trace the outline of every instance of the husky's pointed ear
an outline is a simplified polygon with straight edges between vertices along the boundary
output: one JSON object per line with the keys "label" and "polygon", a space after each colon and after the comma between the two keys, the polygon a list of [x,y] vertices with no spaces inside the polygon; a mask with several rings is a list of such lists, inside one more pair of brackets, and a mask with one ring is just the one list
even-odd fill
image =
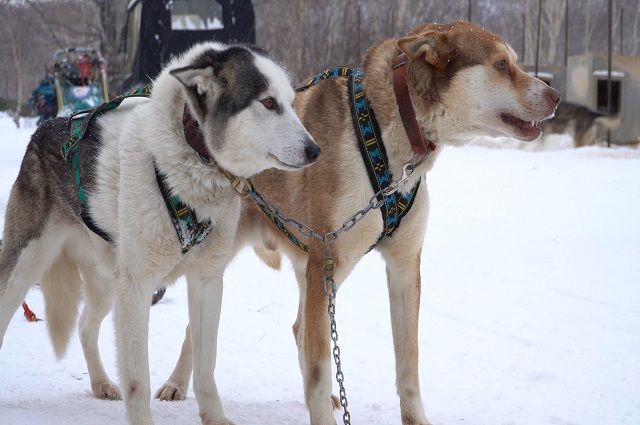
{"label": "husky's pointed ear", "polygon": [[213,71],[211,67],[199,67],[189,66],[171,70],[168,72],[188,89],[195,89],[199,94],[203,94],[205,90],[205,81],[213,76]]}
{"label": "husky's pointed ear", "polygon": [[411,36],[399,39],[396,43],[398,47],[410,58],[414,60],[423,57],[426,62],[438,68],[445,66],[451,52],[449,37],[443,33],[432,32],[416,36]]}
{"label": "husky's pointed ear", "polygon": [[192,111],[202,123],[208,111],[207,103],[207,99],[215,96],[216,90],[216,85],[213,76],[213,70],[211,66],[188,66],[186,67],[174,69],[169,71],[170,75],[177,79],[186,89],[186,93]]}

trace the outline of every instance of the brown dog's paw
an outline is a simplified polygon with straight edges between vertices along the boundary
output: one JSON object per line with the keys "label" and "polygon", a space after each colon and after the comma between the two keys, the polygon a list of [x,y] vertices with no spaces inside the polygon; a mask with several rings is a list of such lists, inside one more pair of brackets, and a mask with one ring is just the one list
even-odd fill
{"label": "brown dog's paw", "polygon": [[107,382],[96,384],[91,385],[94,396],[99,399],[110,400],[121,400],[122,398],[121,393],[118,387],[111,381]]}
{"label": "brown dog's paw", "polygon": [[161,387],[157,391],[154,398],[164,401],[181,401],[186,399],[187,391],[185,387],[171,382],[167,382]]}
{"label": "brown dog's paw", "polygon": [[215,421],[203,419],[203,425],[235,425],[235,423],[225,418],[223,420],[219,421]]}
{"label": "brown dog's paw", "polygon": [[402,418],[402,425],[431,425],[431,424],[426,418],[420,419],[416,419],[412,417],[404,416]]}

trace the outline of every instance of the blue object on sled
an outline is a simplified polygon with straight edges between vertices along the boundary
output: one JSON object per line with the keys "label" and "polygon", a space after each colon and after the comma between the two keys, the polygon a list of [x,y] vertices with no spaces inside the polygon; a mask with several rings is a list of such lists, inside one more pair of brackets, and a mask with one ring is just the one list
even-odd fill
{"label": "blue object on sled", "polygon": [[31,107],[32,107],[39,117],[37,124],[39,125],[47,119],[56,117],[57,113],[57,109],[56,92],[54,78],[50,76],[48,76],[41,80],[37,88],[32,92],[30,100]]}

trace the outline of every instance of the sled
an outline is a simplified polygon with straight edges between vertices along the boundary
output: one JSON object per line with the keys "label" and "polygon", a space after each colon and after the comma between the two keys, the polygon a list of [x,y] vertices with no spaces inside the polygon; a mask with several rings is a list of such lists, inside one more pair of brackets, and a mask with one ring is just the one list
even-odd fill
{"label": "sled", "polygon": [[100,52],[96,49],[81,47],[70,47],[54,51],[51,64],[46,67],[46,76],[32,93],[30,103],[39,116],[38,124],[47,119],[59,116],[69,116],[73,111],[78,110],[95,108],[109,99],[106,66],[106,62]]}

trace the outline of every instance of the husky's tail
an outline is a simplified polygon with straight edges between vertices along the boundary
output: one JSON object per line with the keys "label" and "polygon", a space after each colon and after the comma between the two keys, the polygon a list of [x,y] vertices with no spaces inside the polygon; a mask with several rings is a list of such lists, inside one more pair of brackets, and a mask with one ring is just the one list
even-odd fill
{"label": "husky's tail", "polygon": [[[0,269],[0,296],[2,296],[6,289],[6,279],[4,279]],[[2,251],[3,241],[3,239],[0,239],[0,252]]]}
{"label": "husky's tail", "polygon": [[603,116],[596,118],[595,122],[606,129],[611,130],[615,130],[620,126],[621,122],[621,116],[619,113],[616,115]]}
{"label": "husky's tail", "polygon": [[45,315],[48,330],[56,356],[60,358],[64,355],[73,329],[74,329],[78,314],[78,309],[81,293],[81,277],[77,268],[68,258],[64,250],[48,272],[44,275],[41,281],[41,287],[45,300]]}

